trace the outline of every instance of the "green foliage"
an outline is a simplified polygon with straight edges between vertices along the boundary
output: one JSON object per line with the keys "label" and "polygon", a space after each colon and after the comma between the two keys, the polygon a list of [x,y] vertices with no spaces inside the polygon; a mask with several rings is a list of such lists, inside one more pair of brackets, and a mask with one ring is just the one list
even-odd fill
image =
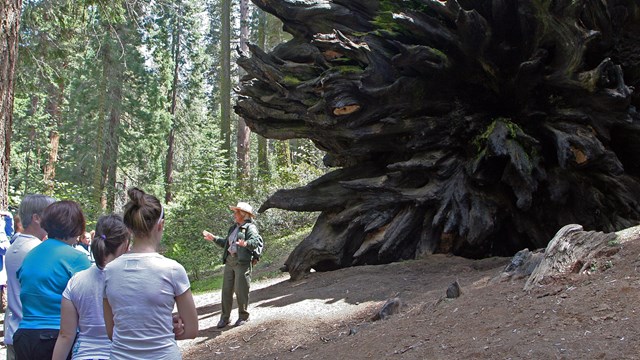
{"label": "green foliage", "polygon": [[283,84],[286,86],[296,86],[302,83],[302,80],[290,75],[286,75],[282,80]]}
{"label": "green foliage", "polygon": [[384,0],[380,2],[380,7],[377,15],[372,22],[378,29],[378,31],[384,32],[390,34],[399,33],[410,34],[410,31],[404,28],[396,19],[397,16],[402,16],[401,13],[408,11],[413,11],[428,12],[429,10],[423,3],[422,1],[416,0]]}
{"label": "green foliage", "polygon": [[[220,48],[220,8],[218,0],[169,2],[115,2],[62,0],[51,2],[24,2],[20,49],[18,60],[9,181],[10,205],[18,206],[21,198],[27,193],[47,193],[59,199],[72,199],[82,204],[90,230],[100,214],[106,211],[102,197],[113,192],[115,212],[120,212],[126,200],[126,188],[137,186],[159,198],[164,199],[168,132],[175,129],[175,147],[173,177],[173,202],[166,206],[166,229],[162,247],[163,253],[181,262],[194,279],[204,278],[220,265],[221,249],[202,239],[202,229],[223,236],[233,221],[228,206],[240,200],[248,201],[257,209],[276,189],[303,185],[325,172],[320,160],[324,154],[306,140],[291,140],[291,152],[286,165],[272,167],[273,173],[260,178],[255,171],[243,185],[234,180],[235,169],[227,162],[234,154],[221,150],[219,98]],[[286,250],[274,241],[309,225],[315,218],[315,214],[287,212],[275,208],[257,217],[260,231],[267,241],[267,249],[261,265],[265,266]],[[52,189],[44,182],[43,173],[51,152],[50,135],[55,132],[61,134]],[[266,25],[265,43],[271,48],[285,39],[278,19],[269,14]],[[178,82],[175,114],[170,113],[175,61],[178,65]],[[257,137],[252,134],[252,164],[257,164]],[[258,27],[258,10],[254,9],[250,23]],[[115,129],[110,127],[112,113],[118,116]],[[238,81],[237,67],[232,66],[232,80]],[[270,163],[277,164],[275,151],[271,148]],[[109,178],[109,165],[115,166],[115,178]],[[52,111],[53,105],[57,105],[58,113]],[[174,57],[179,47],[181,56]]]}
{"label": "green foliage", "polygon": [[[291,224],[292,228],[286,228],[282,225],[279,227],[280,231],[272,232],[265,232],[266,236],[271,236],[268,240],[268,244],[265,245],[265,249],[268,249],[261,258],[260,262],[258,263],[257,268],[267,267],[274,264],[279,266],[282,264],[275,262],[286,258],[291,251],[297,246],[301,239],[305,238],[311,231],[312,227],[309,222],[300,223],[299,222]],[[284,213],[278,217],[269,217],[278,219],[282,221],[295,221],[295,219],[283,219],[285,214]]]}
{"label": "green foliage", "polygon": [[[229,198],[230,192],[222,189],[220,194],[210,193],[194,194],[190,201],[168,209],[166,220],[166,227],[163,242],[166,249],[165,255],[174,259],[181,263],[194,278],[199,278],[202,272],[212,268],[221,261],[221,249],[214,244],[203,239],[202,231],[207,230],[220,236],[226,235],[226,230],[232,222],[228,205],[235,203]],[[233,188],[227,189],[233,191]]]}
{"label": "green foliage", "polygon": [[512,139],[517,140],[520,135],[524,133],[521,127],[508,118],[500,117],[494,119],[487,127],[485,131],[474,139],[473,143],[476,148],[479,151],[486,146],[487,139],[493,134],[497,123],[499,122],[505,125],[509,131],[509,137]]}
{"label": "green foliage", "polygon": [[[275,177],[266,183],[253,179],[254,187],[252,191],[246,190],[234,182],[227,182],[214,175],[208,182],[204,179],[188,193],[184,190],[180,193],[184,201],[172,205],[167,211],[165,235],[163,241],[164,254],[180,262],[194,279],[201,279],[221,264],[222,249],[214,244],[203,239],[202,231],[206,230],[218,236],[225,236],[234,222],[229,206],[241,201],[249,202],[256,209],[278,188],[303,185],[323,171],[303,163],[294,167],[293,171],[285,178]],[[316,214],[284,211],[277,209],[270,209],[256,218],[261,235],[265,240],[265,253],[261,260],[261,264],[268,264],[285,250],[273,240],[282,238],[286,239],[286,246],[298,244],[290,244],[291,238],[285,238],[308,228],[315,219]],[[213,173],[213,169],[207,168]],[[293,247],[285,247],[289,250]]]}
{"label": "green foliage", "polygon": [[[268,241],[268,250],[254,268],[252,278],[257,280],[276,277],[283,274],[278,268],[282,262],[294,248],[298,244],[299,240],[309,235],[311,231],[311,226],[305,228],[301,228],[294,232],[285,236],[270,238]],[[200,277],[192,280],[191,284],[193,293],[201,293],[220,289],[222,285],[222,263],[218,266],[214,266],[211,270],[212,275]]]}
{"label": "green foliage", "polygon": [[338,69],[341,73],[346,74],[359,74],[363,72],[364,71],[361,67],[357,66],[350,65],[347,65],[343,66],[337,66],[333,68]]}
{"label": "green foliage", "polygon": [[197,294],[221,289],[222,285],[222,275],[217,275],[219,276],[214,276],[201,279],[195,280],[191,282],[191,289],[194,294]]}

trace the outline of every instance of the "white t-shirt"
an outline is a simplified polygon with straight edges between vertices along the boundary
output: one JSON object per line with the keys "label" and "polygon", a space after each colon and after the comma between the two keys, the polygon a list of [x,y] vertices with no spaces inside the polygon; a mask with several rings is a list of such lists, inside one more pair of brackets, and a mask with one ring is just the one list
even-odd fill
{"label": "white t-shirt", "polygon": [[182,358],[173,333],[172,314],[176,297],[182,294],[191,287],[184,266],[157,253],[127,253],[110,262],[105,269],[105,288],[104,293],[112,309],[114,317],[114,328],[112,340],[111,359],[161,359],[172,360]]}
{"label": "white t-shirt", "polygon": [[13,345],[13,335],[18,328],[19,324],[22,319],[22,304],[20,298],[21,285],[17,278],[16,272],[22,265],[24,259],[29,252],[41,243],[41,240],[33,236],[25,234],[19,234],[7,250],[5,257],[5,264],[7,272],[7,312],[5,318],[5,333],[4,340],[5,344]]}
{"label": "white t-shirt", "polygon": [[78,325],[79,331],[76,341],[72,350],[72,360],[100,359],[109,359],[111,342],[107,335],[104,320],[103,306],[104,272],[94,265],[83,271],[76,273],[69,281],[62,295],[73,303],[77,311],[79,319]]}

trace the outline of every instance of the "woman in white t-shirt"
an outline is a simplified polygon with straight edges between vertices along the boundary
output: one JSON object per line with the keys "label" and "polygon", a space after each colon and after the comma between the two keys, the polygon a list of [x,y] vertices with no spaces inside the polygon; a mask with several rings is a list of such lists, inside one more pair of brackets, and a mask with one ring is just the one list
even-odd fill
{"label": "woman in white t-shirt", "polygon": [[65,360],[73,347],[71,354],[73,360],[81,360],[92,359],[96,360],[109,359],[111,342],[107,336],[103,310],[104,266],[128,250],[130,237],[130,233],[120,216],[113,214],[100,217],[97,223],[94,239],[91,243],[91,251],[96,263],[88,269],[77,273],[70,279],[62,295],[60,333],[54,349],[52,360]]}
{"label": "woman in white t-shirt", "polygon": [[[136,188],[130,188],[127,193],[130,199],[124,210],[124,222],[133,235],[133,244],[131,250],[108,264],[105,269],[104,312],[107,333],[112,340],[111,359],[182,359],[176,340],[195,338],[198,332],[198,317],[185,268],[177,262],[160,255],[157,251],[163,234],[164,224],[164,210],[157,198]],[[172,316],[174,305],[177,305],[178,315],[183,325],[183,331],[174,333],[174,326]]]}

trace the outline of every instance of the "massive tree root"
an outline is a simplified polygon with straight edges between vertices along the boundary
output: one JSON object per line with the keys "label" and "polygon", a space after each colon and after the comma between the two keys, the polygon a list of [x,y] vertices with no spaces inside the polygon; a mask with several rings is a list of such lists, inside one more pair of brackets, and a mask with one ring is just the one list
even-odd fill
{"label": "massive tree root", "polygon": [[470,257],[512,254],[521,249],[544,247],[559,228],[568,223],[580,223],[585,229],[609,232],[636,225],[640,219],[640,114],[636,111],[640,98],[632,89],[640,84],[640,6],[635,0],[447,0],[331,0],[299,1],[253,0],[258,6],[280,18],[294,38],[268,53],[254,46],[238,63],[249,73],[243,80],[236,110],[256,133],[275,139],[308,138],[327,153],[324,163],[338,169],[299,189],[277,191],[261,207],[260,212],[272,207],[301,211],[322,211],[311,234],[292,252],[285,264],[295,280],[312,268],[321,271],[362,264],[374,264],[419,257],[432,252],[447,252]]}

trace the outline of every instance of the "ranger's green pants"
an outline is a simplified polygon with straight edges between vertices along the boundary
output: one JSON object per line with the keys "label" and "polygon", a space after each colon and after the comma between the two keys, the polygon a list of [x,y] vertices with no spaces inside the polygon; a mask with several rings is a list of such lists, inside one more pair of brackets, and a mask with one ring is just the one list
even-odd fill
{"label": "ranger's green pants", "polygon": [[245,320],[249,319],[248,307],[251,275],[251,263],[239,263],[237,257],[229,255],[226,259],[224,269],[221,301],[222,311],[220,319],[229,321],[233,303],[233,294],[235,293],[238,306],[238,315],[239,319]]}

